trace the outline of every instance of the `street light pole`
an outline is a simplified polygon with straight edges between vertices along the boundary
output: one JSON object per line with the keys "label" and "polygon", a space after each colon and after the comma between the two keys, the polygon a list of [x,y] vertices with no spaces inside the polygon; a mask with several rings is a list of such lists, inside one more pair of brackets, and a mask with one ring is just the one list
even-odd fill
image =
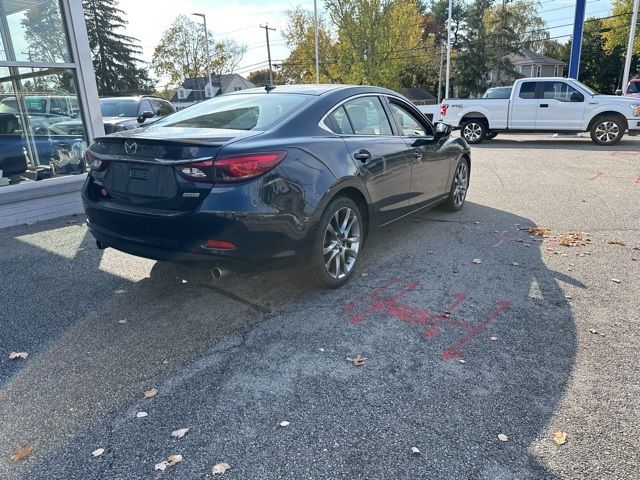
{"label": "street light pole", "polygon": [[317,85],[320,83],[319,60],[318,34],[318,21],[317,4],[317,0],[314,0],[314,37],[315,59],[316,81]]}
{"label": "street light pole", "polygon": [[448,10],[447,31],[446,39],[447,45],[446,73],[446,80],[445,93],[444,97],[447,98],[449,97],[450,87],[450,75],[451,53],[451,37],[452,15],[452,8],[453,0],[449,0]]}
{"label": "street light pole", "polygon": [[[205,49],[206,53],[207,65],[208,78],[210,89],[214,88],[212,84],[211,67],[211,61],[209,48],[209,44],[208,31],[206,21],[206,15],[199,13],[194,13],[191,15],[202,17],[203,21],[204,28],[205,34]],[[205,94],[206,97],[206,91]]]}
{"label": "street light pole", "polygon": [[638,10],[640,2],[640,0],[634,0],[633,11],[632,19],[630,27],[630,31],[625,63],[623,79],[622,86],[622,93],[624,94],[626,91],[629,79],[631,63],[633,52],[634,43],[635,43],[636,26],[638,14]]}

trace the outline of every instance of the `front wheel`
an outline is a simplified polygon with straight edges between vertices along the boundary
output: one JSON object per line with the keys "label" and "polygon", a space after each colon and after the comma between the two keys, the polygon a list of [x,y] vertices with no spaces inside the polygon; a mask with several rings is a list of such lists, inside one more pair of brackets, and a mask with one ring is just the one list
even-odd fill
{"label": "front wheel", "polygon": [[464,157],[462,157],[457,164],[448,197],[442,206],[446,210],[454,212],[462,209],[464,205],[469,184],[469,161]]}
{"label": "front wheel", "polygon": [[472,119],[467,121],[462,125],[461,130],[461,134],[464,139],[470,144],[477,144],[481,143],[487,134],[487,129],[485,123],[481,120]]}
{"label": "front wheel", "polygon": [[310,261],[308,265],[308,271],[311,277],[319,284],[327,288],[336,288],[347,282],[352,275],[356,266],[364,237],[364,226],[361,213],[357,205],[350,199],[346,197],[337,197],[327,206],[320,219],[317,232],[312,247]]}
{"label": "front wheel", "polygon": [[620,141],[624,133],[625,129],[623,121],[619,118],[615,116],[603,116],[594,122],[590,130],[590,135],[593,142],[600,145],[612,145]]}

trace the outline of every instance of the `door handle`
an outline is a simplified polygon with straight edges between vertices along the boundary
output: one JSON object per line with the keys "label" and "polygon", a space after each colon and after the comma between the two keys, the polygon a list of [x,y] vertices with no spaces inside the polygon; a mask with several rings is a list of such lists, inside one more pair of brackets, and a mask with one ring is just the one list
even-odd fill
{"label": "door handle", "polygon": [[372,156],[370,152],[366,150],[362,149],[360,151],[354,154],[354,158],[363,162],[365,162],[369,160]]}
{"label": "door handle", "polygon": [[548,108],[549,105],[547,104],[540,104],[540,108]]}
{"label": "door handle", "polygon": [[422,160],[423,156],[423,154],[422,153],[418,151],[414,151],[412,154],[413,156],[418,162]]}

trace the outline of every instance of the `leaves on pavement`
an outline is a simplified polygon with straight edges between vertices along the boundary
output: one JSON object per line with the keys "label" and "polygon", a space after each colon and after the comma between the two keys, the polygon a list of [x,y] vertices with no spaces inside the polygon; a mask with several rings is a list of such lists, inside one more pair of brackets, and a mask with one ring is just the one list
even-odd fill
{"label": "leaves on pavement", "polygon": [[411,450],[414,455],[420,455],[421,453],[421,451],[416,447],[411,447]]}
{"label": "leaves on pavement", "polygon": [[155,388],[153,388],[144,392],[144,398],[151,398],[156,396],[158,392],[159,391]]}
{"label": "leaves on pavement", "polygon": [[226,471],[230,468],[230,464],[222,462],[224,463],[220,463],[216,464],[212,467],[212,471],[213,475],[224,475]]}
{"label": "leaves on pavement", "polygon": [[508,440],[508,436],[502,433],[501,433],[497,435],[498,439],[503,442],[507,442]]}
{"label": "leaves on pavement", "polygon": [[358,354],[355,358],[347,357],[346,356],[346,360],[350,362],[355,366],[362,366],[368,358],[361,356],[363,355]]}
{"label": "leaves on pavement", "polygon": [[182,461],[183,460],[183,456],[179,454],[172,454],[165,460],[155,465],[154,470],[159,470],[163,471],[167,468],[172,466]]}
{"label": "leaves on pavement", "polygon": [[16,359],[25,359],[28,357],[28,353],[26,352],[11,352],[9,356],[9,359],[13,360]]}
{"label": "leaves on pavement", "polygon": [[29,444],[22,447],[18,448],[10,458],[11,462],[16,462],[24,459],[30,455],[33,449],[33,445]]}
{"label": "leaves on pavement", "polygon": [[545,227],[531,227],[526,230],[529,234],[539,236],[541,236],[545,238],[549,237],[550,233],[550,229]]}
{"label": "leaves on pavement", "polygon": [[563,431],[559,431],[554,434],[553,438],[554,442],[558,445],[563,445],[566,443],[567,439],[567,433]]}
{"label": "leaves on pavement", "polygon": [[172,437],[179,439],[183,438],[189,431],[190,429],[188,426],[187,428],[183,428],[173,431],[171,434]]}
{"label": "leaves on pavement", "polygon": [[143,418],[148,416],[148,413],[143,411],[139,411],[141,412],[137,412],[136,415],[137,418]]}
{"label": "leaves on pavement", "polygon": [[592,241],[588,237],[589,233],[574,231],[572,232],[568,232],[563,234],[560,240],[559,245],[567,247],[586,246]]}
{"label": "leaves on pavement", "polygon": [[609,240],[608,239],[607,244],[613,245],[626,246],[626,244],[623,240],[615,239],[613,240]]}
{"label": "leaves on pavement", "polygon": [[474,264],[481,264],[482,262],[482,260],[480,259],[473,259],[472,262]]}
{"label": "leaves on pavement", "polygon": [[103,448],[99,448],[91,452],[91,455],[95,458],[101,456],[105,451],[105,449]]}
{"label": "leaves on pavement", "polygon": [[286,421],[282,421],[278,424],[282,427],[286,427],[291,424],[289,423],[291,422],[289,422],[285,420]]}

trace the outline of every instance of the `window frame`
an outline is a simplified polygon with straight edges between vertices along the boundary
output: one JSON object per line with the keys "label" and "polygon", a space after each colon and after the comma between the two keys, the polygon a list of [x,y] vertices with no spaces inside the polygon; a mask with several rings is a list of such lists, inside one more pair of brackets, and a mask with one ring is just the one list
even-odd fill
{"label": "window frame", "polygon": [[[433,138],[435,133],[435,127],[429,123],[425,123],[422,118],[423,114],[416,115],[417,110],[406,103],[396,98],[388,96],[384,96],[387,102],[387,108],[389,109],[389,113],[394,120],[395,125],[398,132],[398,136],[405,138],[409,138],[416,139],[416,138],[425,139]],[[425,136],[410,136],[404,135],[404,130],[395,117],[390,107],[394,104],[403,109],[407,113],[420,125],[421,125],[425,133]]]}

